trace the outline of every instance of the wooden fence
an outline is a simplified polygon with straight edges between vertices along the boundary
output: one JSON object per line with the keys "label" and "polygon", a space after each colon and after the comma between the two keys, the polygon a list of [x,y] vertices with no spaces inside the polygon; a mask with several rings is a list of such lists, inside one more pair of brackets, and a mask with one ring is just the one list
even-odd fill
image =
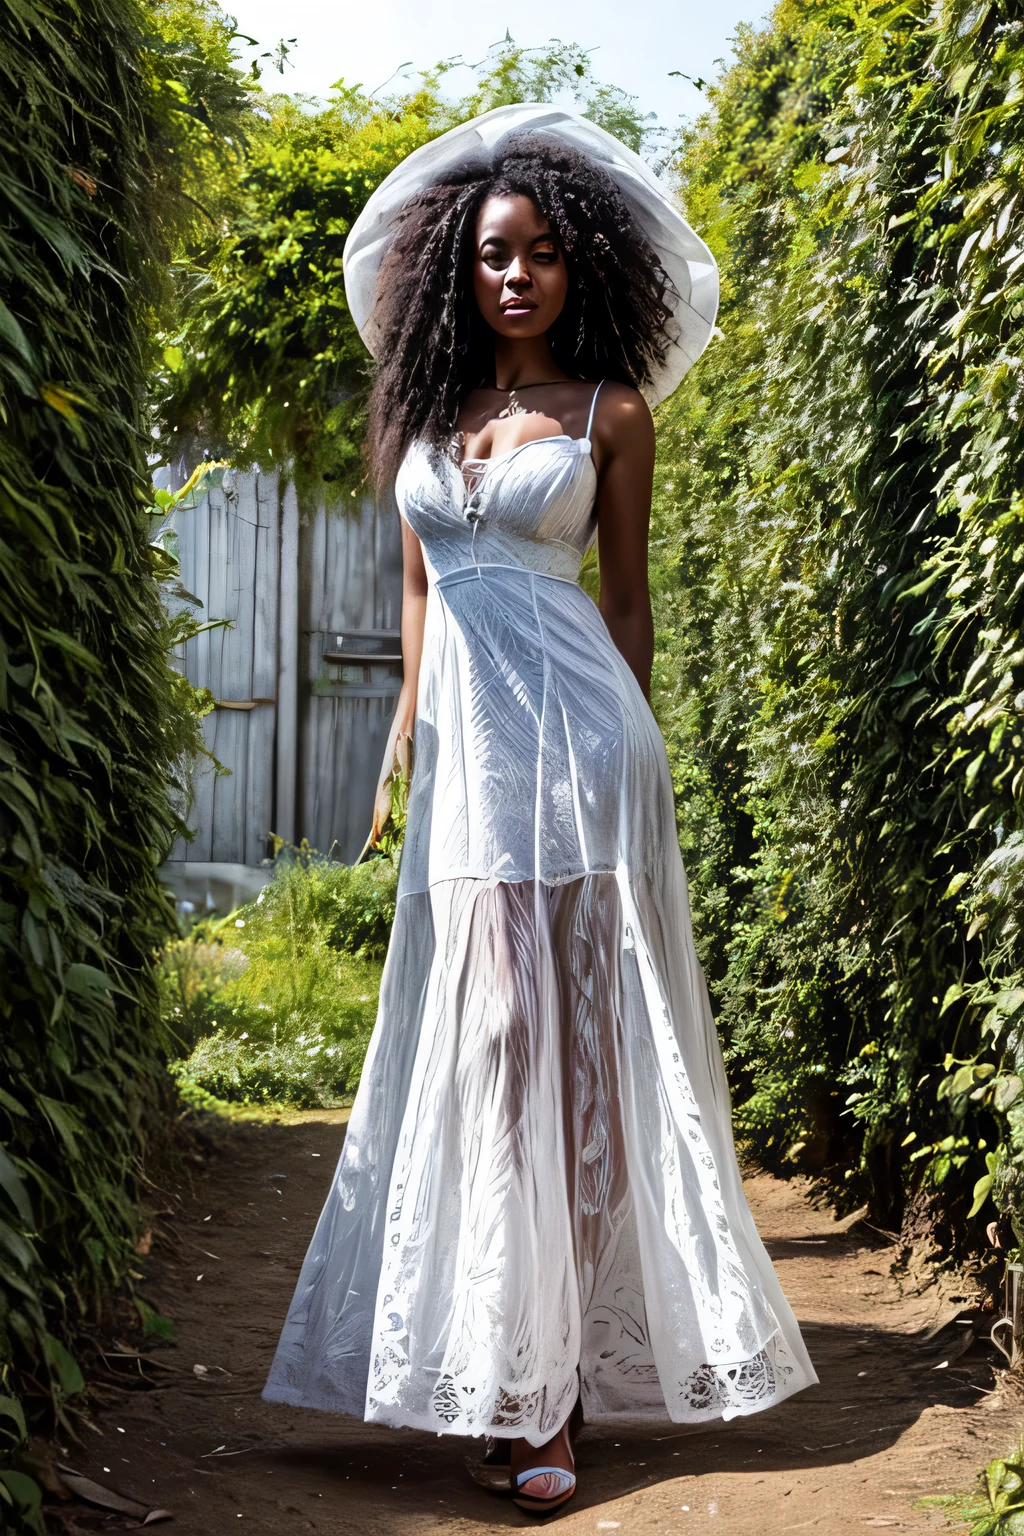
{"label": "wooden fence", "polygon": [[[210,764],[198,766],[193,786],[193,842],[178,841],[171,862],[257,865],[267,854],[272,833],[294,843],[305,837],[312,846],[348,862],[358,855],[369,829],[373,794],[400,681],[401,544],[397,511],[365,500],[352,512],[300,505],[293,484],[277,472],[224,472],[222,485],[210,488],[194,507],[176,509],[168,520],[176,536],[183,587],[202,604],[201,620],[229,620],[231,625],[195,637],[184,646],[179,661],[189,679],[212,692],[218,705],[204,723],[207,748],[230,772],[219,776]],[[169,488],[182,483],[188,468],[178,465],[162,477]]]}

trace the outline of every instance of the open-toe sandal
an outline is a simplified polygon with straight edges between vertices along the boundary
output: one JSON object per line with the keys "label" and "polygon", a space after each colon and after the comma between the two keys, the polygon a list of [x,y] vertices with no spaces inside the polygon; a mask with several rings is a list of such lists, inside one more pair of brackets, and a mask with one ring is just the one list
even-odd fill
{"label": "open-toe sandal", "polygon": [[[513,1500],[519,1507],[536,1514],[546,1514],[566,1503],[576,1491],[576,1474],[565,1469],[546,1465],[541,1465],[528,1468],[510,1478]],[[582,1399],[578,1398],[567,1423],[567,1436],[570,1449],[574,1447],[583,1423]],[[552,1476],[558,1484],[549,1496],[536,1496],[525,1490],[530,1482],[541,1476]]]}
{"label": "open-toe sandal", "polygon": [[[543,1465],[527,1469],[515,1476],[512,1497],[517,1506],[532,1513],[545,1514],[565,1504],[576,1491],[576,1475],[564,1469]],[[532,1495],[525,1491],[526,1485],[543,1475],[557,1479],[557,1488],[551,1495],[542,1497]]]}

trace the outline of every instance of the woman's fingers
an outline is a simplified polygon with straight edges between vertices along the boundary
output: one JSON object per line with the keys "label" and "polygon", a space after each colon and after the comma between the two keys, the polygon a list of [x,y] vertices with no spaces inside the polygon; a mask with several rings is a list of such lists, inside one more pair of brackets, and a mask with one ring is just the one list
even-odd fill
{"label": "woman's fingers", "polygon": [[375,798],[370,839],[373,844],[377,844],[384,826],[392,814],[392,785],[396,778],[407,784],[411,776],[412,758],[412,734],[405,731],[399,731],[395,738],[390,765],[383,774],[378,784]]}
{"label": "woman's fingers", "polygon": [[390,775],[379,784],[375,798],[372,828],[372,837],[374,842],[378,841],[382,830],[391,813],[392,802],[391,798]]}

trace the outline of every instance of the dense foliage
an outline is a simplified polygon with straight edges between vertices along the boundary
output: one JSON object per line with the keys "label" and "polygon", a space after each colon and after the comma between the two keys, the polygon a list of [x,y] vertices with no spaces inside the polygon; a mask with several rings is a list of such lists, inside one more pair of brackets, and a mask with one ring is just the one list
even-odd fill
{"label": "dense foliage", "polygon": [[549,99],[568,90],[591,116],[639,148],[646,128],[631,97],[593,79],[589,56],[577,45],[554,44],[549,49],[523,49],[507,38],[479,64],[476,87],[457,103],[446,99],[441,88],[453,61],[423,75],[416,90],[381,100],[340,82],[321,110],[283,98],[271,101],[272,118],[251,146],[251,156],[237,184],[238,205],[230,222],[182,256],[177,266],[179,304],[175,325],[166,334],[154,389],[164,452],[194,451],[194,445],[231,457],[236,466],[291,461],[300,484],[358,495],[366,476],[362,456],[370,363],[346,308],[341,256],[349,229],[374,188],[412,150],[462,120],[508,102]]}
{"label": "dense foliage", "polygon": [[[0,1389],[0,1448],[54,1414],[70,1430],[68,1401],[83,1387],[71,1350],[77,1331],[133,1262],[140,1162],[169,1097],[150,956],[173,916],[155,875],[178,827],[167,797],[178,760],[198,743],[190,690],[166,663],[172,636],[160,604],[155,554],[147,544],[147,319],[159,301],[158,261],[178,221],[191,218],[186,150],[198,128],[178,47],[165,44],[130,0],[82,0],[59,7],[13,0],[0,15],[0,707]],[[0,1507],[18,1505],[29,1520],[39,1493],[25,1476],[0,1463]],[[239,111],[239,92],[224,111]]]}
{"label": "dense foliage", "polygon": [[285,1102],[305,1106],[335,1103],[355,1090],[376,1014],[381,968],[394,915],[397,879],[395,863],[385,856],[354,867],[337,864],[305,847],[280,851],[274,877],[254,901],[218,921],[199,922],[186,936],[165,946],[159,973],[164,1024],[184,1054],[173,1070],[185,1097],[247,1103]]}
{"label": "dense foliage", "polygon": [[661,417],[661,473],[656,519],[661,708],[669,735],[703,951],[729,1045],[739,1132],[769,1164],[812,1168],[844,1202],[870,1198],[877,1220],[898,1226],[909,1197],[979,1229],[993,1218],[990,1191],[1021,1241],[1023,964],[1018,918],[1024,863],[1019,805],[1024,775],[1024,508],[1019,477],[1024,263],[1024,21],[1005,0],[894,4],[865,0],[783,0],[766,32],[741,36],[737,62],[713,91],[712,111],[683,144],[679,165],[691,216],[717,249],[725,280],[720,339]]}

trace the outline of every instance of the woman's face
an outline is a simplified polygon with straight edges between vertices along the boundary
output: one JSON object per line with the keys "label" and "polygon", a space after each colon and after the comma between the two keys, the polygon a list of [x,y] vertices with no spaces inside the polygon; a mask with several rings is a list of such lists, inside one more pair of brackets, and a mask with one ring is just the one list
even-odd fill
{"label": "woman's face", "polygon": [[478,213],[473,271],[474,291],[479,310],[491,329],[503,337],[525,339],[544,335],[557,319],[565,303],[568,286],[568,276],[563,256],[545,217],[530,198],[524,195],[488,197]]}

